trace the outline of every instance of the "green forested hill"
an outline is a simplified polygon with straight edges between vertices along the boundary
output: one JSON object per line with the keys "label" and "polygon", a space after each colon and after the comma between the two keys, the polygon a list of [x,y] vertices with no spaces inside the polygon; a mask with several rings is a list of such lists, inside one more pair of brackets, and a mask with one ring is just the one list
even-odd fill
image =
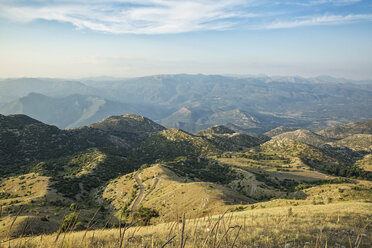
{"label": "green forested hill", "polygon": [[143,140],[150,134],[164,129],[165,128],[148,119],[141,116],[133,115],[113,116],[93,125],[77,129],[67,130],[61,130],[54,126],[47,125],[24,115],[14,115],[6,116],[0,115],[0,168],[3,174],[13,172],[15,167],[21,168],[23,163],[23,165],[33,161],[55,158],[76,153],[89,148],[98,147],[120,147],[121,150],[126,150]]}

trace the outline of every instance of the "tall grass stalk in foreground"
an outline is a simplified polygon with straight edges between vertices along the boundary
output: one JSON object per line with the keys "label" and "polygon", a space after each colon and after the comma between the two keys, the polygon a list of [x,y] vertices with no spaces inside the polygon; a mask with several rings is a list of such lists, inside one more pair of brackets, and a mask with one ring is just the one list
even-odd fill
{"label": "tall grass stalk in foreground", "polygon": [[307,248],[314,247],[319,248],[330,247],[363,248],[372,247],[372,230],[371,226],[372,214],[372,205],[368,203],[351,203],[347,202],[329,205],[303,206],[285,207],[266,209],[258,209],[239,212],[225,212],[225,214],[194,219],[186,219],[186,215],[182,215],[182,221],[164,223],[152,226],[132,226],[128,224],[124,225],[119,233],[119,229],[100,229],[76,232],[72,231],[70,227],[68,232],[64,233],[65,239],[59,239],[54,243],[59,233],[40,237],[24,237],[20,239],[9,241],[9,245],[20,247],[64,247],[68,248],[107,247],[166,247],[194,248],[209,247],[217,248],[228,247],[303,247]]}

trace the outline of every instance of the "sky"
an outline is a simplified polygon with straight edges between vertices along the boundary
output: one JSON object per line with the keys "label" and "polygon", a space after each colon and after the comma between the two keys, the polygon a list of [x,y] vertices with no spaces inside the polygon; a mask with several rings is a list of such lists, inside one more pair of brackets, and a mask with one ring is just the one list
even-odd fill
{"label": "sky", "polygon": [[0,77],[48,77],[75,78],[105,76],[120,77],[130,77],[160,74],[191,73],[218,74],[254,74],[313,77],[320,75],[326,75],[356,79],[372,79],[372,0],[189,0],[182,1],[172,0],[24,0],[0,0]]}

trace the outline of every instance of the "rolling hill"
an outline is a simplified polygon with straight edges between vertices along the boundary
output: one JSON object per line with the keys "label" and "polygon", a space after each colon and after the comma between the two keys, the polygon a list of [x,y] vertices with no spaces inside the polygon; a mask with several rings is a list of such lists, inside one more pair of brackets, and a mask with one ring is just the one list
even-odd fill
{"label": "rolling hill", "polygon": [[236,151],[257,146],[268,140],[263,137],[254,137],[247,134],[238,133],[222,125],[217,125],[219,126],[214,126],[205,130],[200,131],[195,134],[202,137],[203,137],[213,144],[219,149],[223,151]]}
{"label": "rolling hill", "polygon": [[347,137],[332,143],[331,145],[341,147],[346,147],[351,149],[355,151],[359,151],[363,152],[363,151],[367,152],[371,152],[372,150],[372,134],[353,134],[355,135],[347,136]]}
{"label": "rolling hill", "polygon": [[218,152],[218,149],[211,143],[201,137],[193,135],[179,129],[173,128],[156,133],[152,134],[145,140],[133,149],[134,157],[137,157],[147,162],[154,162],[157,160],[166,160],[173,159],[180,156],[192,157],[205,156],[209,154]]}
{"label": "rolling hill", "polygon": [[333,139],[325,137],[310,131],[302,129],[298,129],[298,130],[283,133],[272,137],[272,139],[290,139],[302,142],[303,143],[308,144],[314,146],[320,146],[333,141]]}
{"label": "rolling hill", "polygon": [[1,158],[0,162],[2,175],[13,172],[14,168],[22,169],[22,165],[38,160],[55,158],[80,152],[86,149],[96,147],[119,147],[124,150],[132,147],[144,139],[150,134],[165,129],[165,128],[146,118],[136,115],[113,116],[93,125],[77,129],[67,130],[61,130],[54,126],[48,125],[24,115],[12,115],[6,116],[0,115],[0,150]]}
{"label": "rolling hill", "polygon": [[318,131],[317,133],[323,136],[330,138],[342,139],[355,134],[372,134],[372,120],[368,120],[370,121],[359,122],[342,125],[331,127]]}
{"label": "rolling hill", "polygon": [[264,135],[268,136],[269,137],[273,137],[279,135],[283,133],[295,131],[299,128],[290,127],[280,126],[278,127],[273,129],[269,131],[264,133]]}

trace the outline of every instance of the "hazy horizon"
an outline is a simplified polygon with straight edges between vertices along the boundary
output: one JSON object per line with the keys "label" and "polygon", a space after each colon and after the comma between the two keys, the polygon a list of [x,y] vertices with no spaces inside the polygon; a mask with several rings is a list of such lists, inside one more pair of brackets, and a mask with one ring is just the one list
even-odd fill
{"label": "hazy horizon", "polygon": [[71,77],[54,77],[32,76],[6,77],[0,77],[0,80],[15,79],[43,79],[66,80],[90,80],[94,81],[94,80],[98,81],[121,80],[131,79],[138,78],[147,77],[166,76],[189,75],[193,75],[198,76],[196,75],[213,76],[233,77],[244,78],[258,78],[262,77],[275,78],[296,78],[311,79],[315,79],[324,77],[328,77],[334,79],[346,80],[365,81],[372,81],[372,78],[359,79],[355,78],[338,77],[324,74],[322,75],[309,76],[295,75],[279,75],[257,74],[220,74],[214,73],[216,74],[198,73],[169,73],[165,74],[155,74],[143,75],[122,77],[118,76],[102,75],[93,76]]}

